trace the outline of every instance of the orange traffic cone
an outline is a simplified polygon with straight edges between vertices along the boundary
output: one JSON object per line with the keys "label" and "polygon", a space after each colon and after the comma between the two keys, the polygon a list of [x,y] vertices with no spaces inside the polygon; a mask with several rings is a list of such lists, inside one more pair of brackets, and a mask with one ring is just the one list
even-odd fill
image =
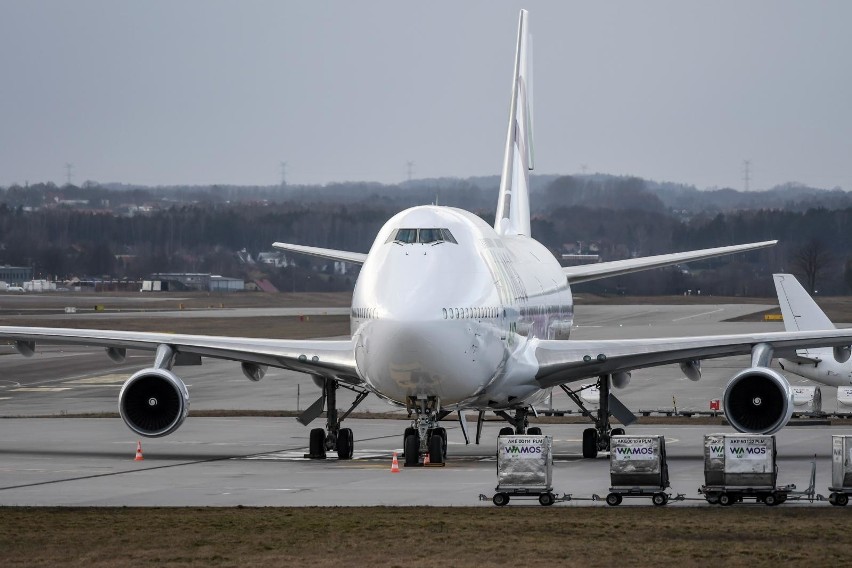
{"label": "orange traffic cone", "polygon": [[393,452],[392,464],[391,469],[391,473],[399,473],[400,471],[396,452]]}
{"label": "orange traffic cone", "polygon": [[143,454],[142,452],[141,441],[138,441],[137,444],[136,455],[134,461],[140,461],[144,460]]}

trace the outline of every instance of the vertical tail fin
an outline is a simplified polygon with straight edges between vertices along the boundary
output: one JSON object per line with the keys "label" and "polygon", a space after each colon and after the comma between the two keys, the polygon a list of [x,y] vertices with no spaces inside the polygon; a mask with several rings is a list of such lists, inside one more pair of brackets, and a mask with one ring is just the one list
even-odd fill
{"label": "vertical tail fin", "polygon": [[787,274],[773,274],[779,303],[782,313],[786,331],[813,331],[834,329],[835,326],[793,275]]}
{"label": "vertical tail fin", "polygon": [[499,234],[519,234],[530,236],[529,177],[529,171],[534,168],[532,125],[532,50],[531,39],[527,31],[527,10],[521,10],[520,14],[509,122],[501,180],[499,198],[494,227]]}

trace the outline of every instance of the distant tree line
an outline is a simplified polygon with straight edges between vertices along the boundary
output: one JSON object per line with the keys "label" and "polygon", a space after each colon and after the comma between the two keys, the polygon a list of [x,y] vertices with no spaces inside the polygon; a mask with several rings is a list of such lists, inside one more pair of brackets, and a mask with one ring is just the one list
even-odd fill
{"label": "distant tree line", "polygon": [[[466,180],[432,180],[394,186],[375,184],[336,184],[319,187],[272,187],[146,188],[87,184],[81,187],[46,184],[0,188],[0,264],[33,266],[37,275],[61,278],[84,275],[141,278],[153,272],[194,271],[269,278],[285,289],[321,286],[331,290],[351,287],[353,279],[330,277],[306,282],[311,268],[323,263],[300,257],[294,269],[275,269],[242,263],[235,253],[243,249],[254,255],[269,250],[276,240],[365,252],[388,217],[409,206],[435,202],[473,210],[489,223],[493,221],[497,177]],[[632,177],[596,176],[538,176],[533,187],[533,235],[558,256],[567,249],[597,252],[604,261],[778,238],[779,246],[757,252],[590,283],[580,289],[627,294],[679,294],[690,291],[716,295],[774,295],[771,273],[781,271],[797,272],[806,286],[823,294],[852,293],[852,204],[847,193],[786,186],[767,192],[700,192]],[[844,206],[803,207],[806,201]],[[727,203],[745,204],[743,209],[727,209]],[[776,207],[750,207],[762,201]]]}

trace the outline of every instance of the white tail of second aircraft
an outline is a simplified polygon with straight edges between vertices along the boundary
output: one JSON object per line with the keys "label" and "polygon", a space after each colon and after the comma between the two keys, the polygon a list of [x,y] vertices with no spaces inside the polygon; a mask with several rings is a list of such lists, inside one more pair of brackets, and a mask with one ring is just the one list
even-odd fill
{"label": "white tail of second aircraft", "polygon": [[495,224],[495,230],[502,235],[516,234],[530,236],[529,172],[534,166],[532,115],[532,84],[531,39],[527,30],[528,14],[526,10],[521,10],[520,16],[508,129]]}

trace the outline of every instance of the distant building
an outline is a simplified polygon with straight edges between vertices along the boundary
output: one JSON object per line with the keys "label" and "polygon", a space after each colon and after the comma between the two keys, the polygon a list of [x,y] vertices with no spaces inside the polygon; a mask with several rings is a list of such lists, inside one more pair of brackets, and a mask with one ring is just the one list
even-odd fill
{"label": "distant building", "polygon": [[32,280],[32,267],[15,267],[6,265],[8,266],[0,266],[0,281],[6,282],[11,286],[15,286],[22,287],[24,282]]}
{"label": "distant building", "polygon": [[233,292],[246,290],[243,279],[226,277],[207,273],[156,273],[151,275],[150,279],[143,282],[142,291],[171,291],[192,290],[216,292]]}

